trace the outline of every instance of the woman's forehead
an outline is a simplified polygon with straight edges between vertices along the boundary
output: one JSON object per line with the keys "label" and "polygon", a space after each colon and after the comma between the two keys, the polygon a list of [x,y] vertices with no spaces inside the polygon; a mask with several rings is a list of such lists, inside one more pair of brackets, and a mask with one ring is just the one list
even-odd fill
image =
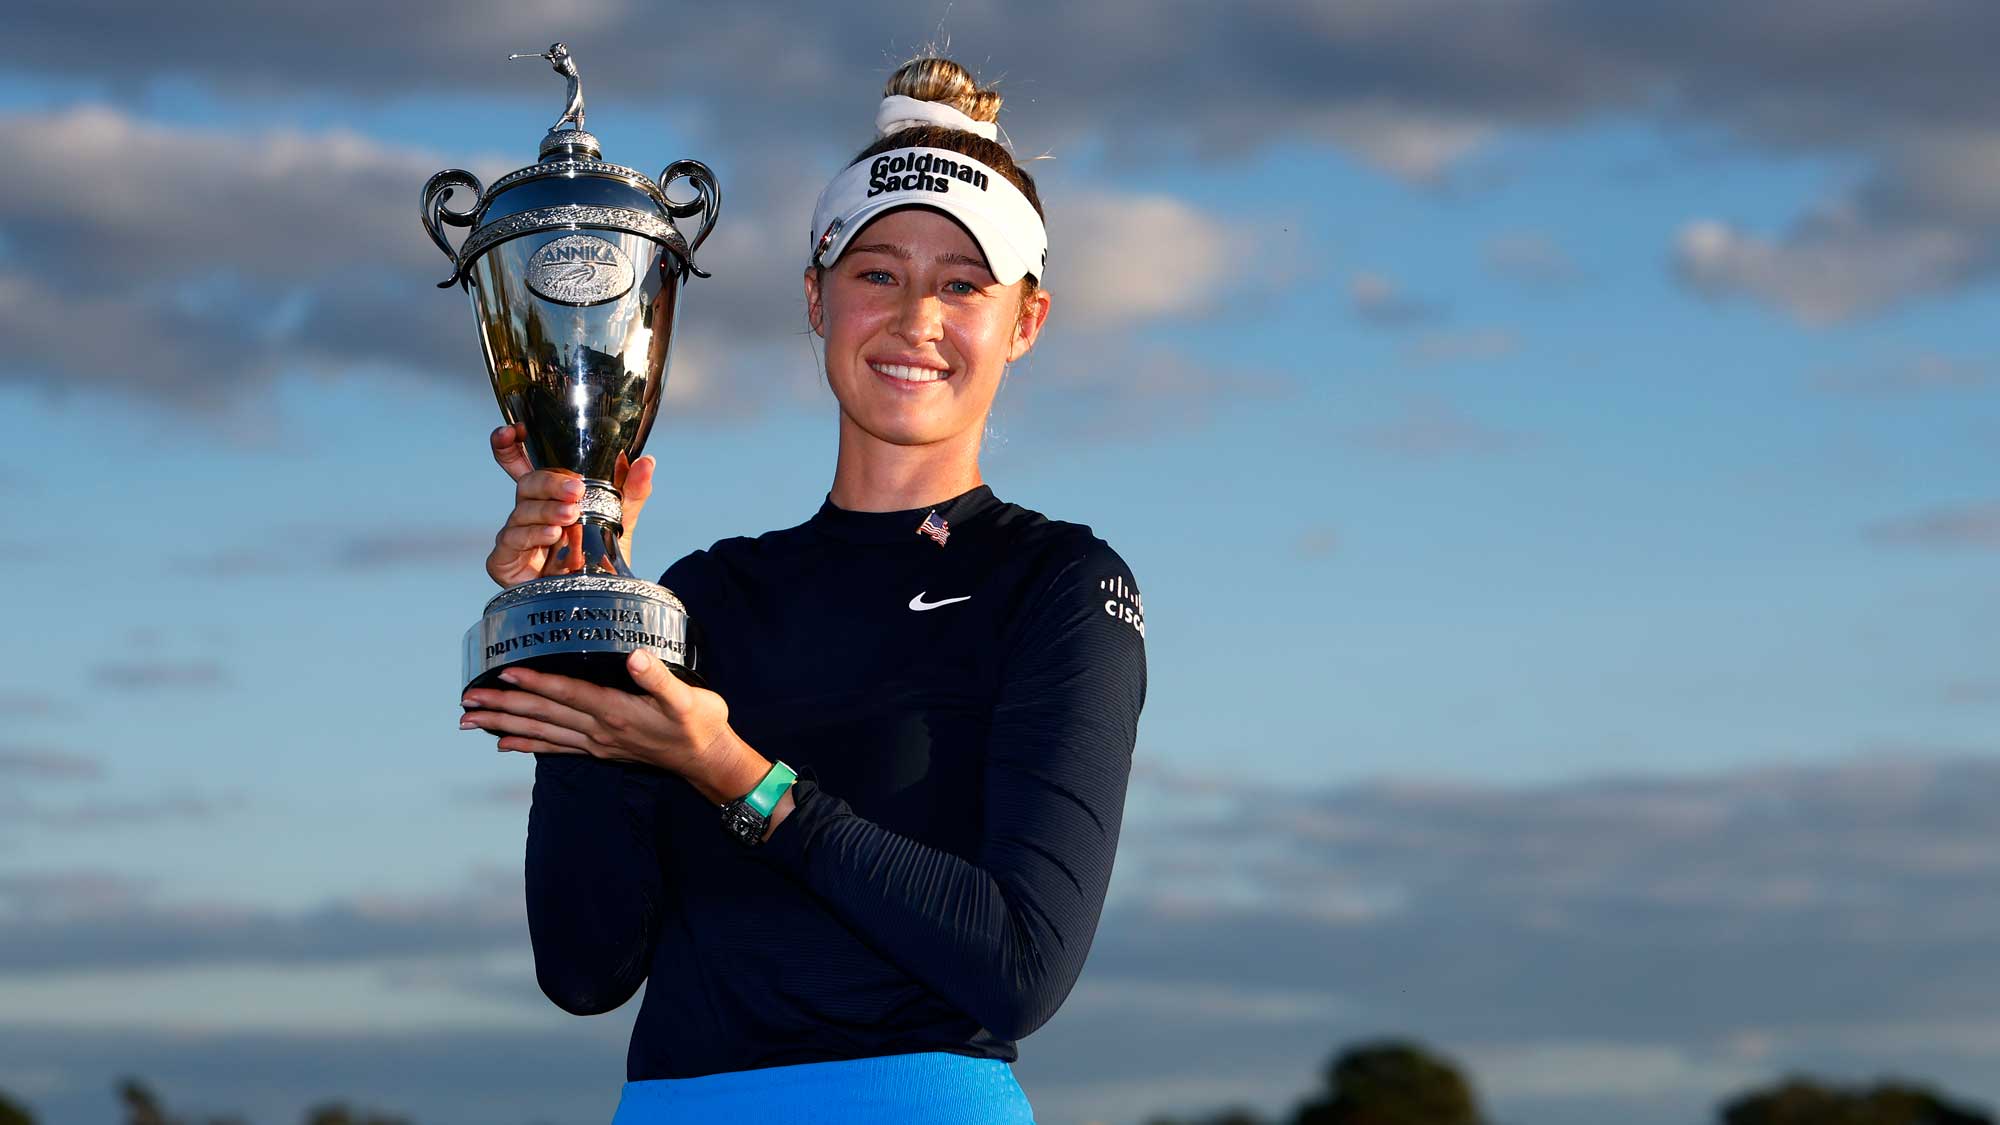
{"label": "woman's forehead", "polygon": [[983,252],[968,230],[955,218],[935,209],[919,206],[892,209],[871,219],[850,241],[846,253],[859,251],[888,253],[897,257],[925,260],[968,260],[984,268],[987,264]]}

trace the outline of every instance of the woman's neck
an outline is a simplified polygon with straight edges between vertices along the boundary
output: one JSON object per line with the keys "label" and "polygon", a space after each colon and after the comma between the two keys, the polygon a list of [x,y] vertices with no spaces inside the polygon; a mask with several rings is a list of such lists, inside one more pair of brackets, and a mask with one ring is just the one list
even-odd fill
{"label": "woman's neck", "polygon": [[835,506],[848,510],[869,512],[898,511],[924,506],[961,494],[983,483],[977,461],[981,432],[977,427],[960,436],[921,446],[902,446],[883,441],[861,429],[842,411],[836,472],[829,496]]}

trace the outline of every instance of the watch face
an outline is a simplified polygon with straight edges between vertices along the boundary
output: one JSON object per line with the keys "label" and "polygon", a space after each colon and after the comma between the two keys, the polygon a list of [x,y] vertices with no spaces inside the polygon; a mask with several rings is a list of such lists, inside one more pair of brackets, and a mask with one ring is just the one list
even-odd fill
{"label": "watch face", "polygon": [[749,846],[757,846],[761,844],[764,830],[769,819],[760,815],[738,799],[722,806],[722,818],[725,828],[741,842]]}

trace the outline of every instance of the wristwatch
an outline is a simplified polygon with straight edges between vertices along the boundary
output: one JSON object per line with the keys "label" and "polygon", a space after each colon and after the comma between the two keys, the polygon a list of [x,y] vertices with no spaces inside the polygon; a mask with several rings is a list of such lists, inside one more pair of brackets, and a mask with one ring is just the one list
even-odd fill
{"label": "wristwatch", "polygon": [[751,848],[761,845],[772,811],[796,778],[796,773],[782,761],[777,761],[756,787],[746,795],[719,805],[723,825],[739,842]]}

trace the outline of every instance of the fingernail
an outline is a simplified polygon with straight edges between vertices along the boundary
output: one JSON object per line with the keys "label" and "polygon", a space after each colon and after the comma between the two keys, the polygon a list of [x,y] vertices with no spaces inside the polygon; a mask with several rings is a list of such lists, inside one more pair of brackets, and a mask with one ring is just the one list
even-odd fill
{"label": "fingernail", "polygon": [[473,729],[478,725],[469,719],[462,719],[459,724],[460,730],[469,729]]}
{"label": "fingernail", "polygon": [[518,679],[514,671],[510,669],[499,673],[499,678],[504,681],[511,684],[517,683]]}

